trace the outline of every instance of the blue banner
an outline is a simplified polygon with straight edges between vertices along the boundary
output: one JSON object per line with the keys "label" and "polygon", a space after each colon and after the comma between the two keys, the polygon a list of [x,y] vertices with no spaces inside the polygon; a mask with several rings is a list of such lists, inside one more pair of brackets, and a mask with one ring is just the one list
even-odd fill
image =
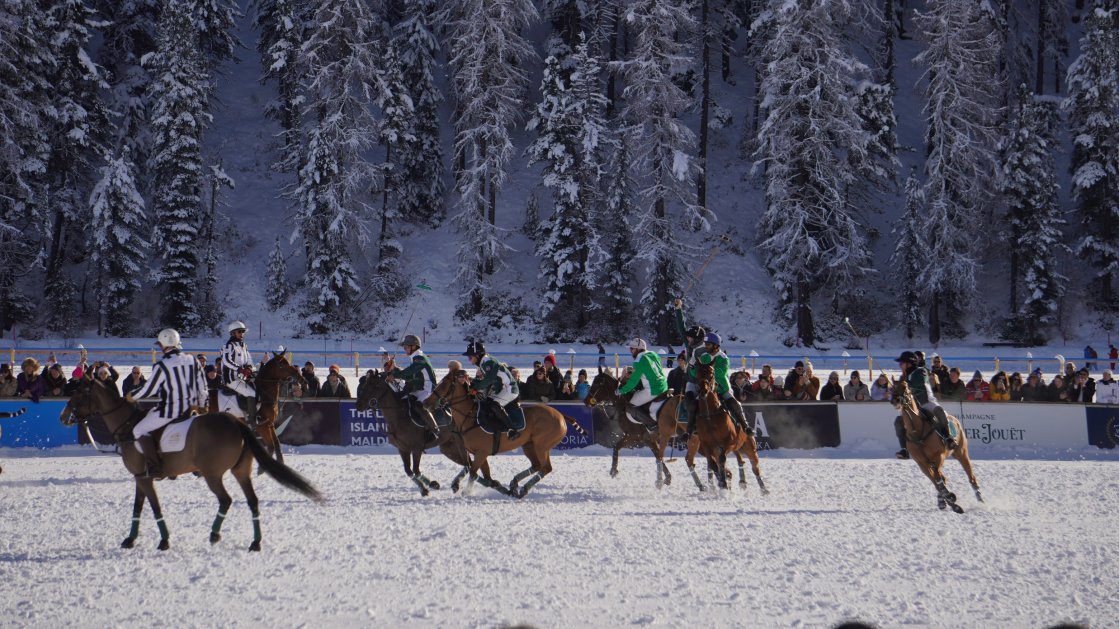
{"label": "blue banner", "polygon": [[36,404],[25,399],[5,399],[0,402],[0,412],[16,412],[26,408],[26,413],[18,417],[0,418],[0,447],[53,447],[78,443],[76,428],[63,426],[58,418],[67,401],[67,399],[57,399],[43,400]]}
{"label": "blue banner", "polygon": [[1087,406],[1086,411],[1086,418],[1089,443],[1101,448],[1114,449],[1119,443],[1119,406]]}
{"label": "blue banner", "polygon": [[341,446],[389,446],[387,421],[379,410],[357,411],[355,401],[344,401],[339,404],[338,409],[341,433]]}

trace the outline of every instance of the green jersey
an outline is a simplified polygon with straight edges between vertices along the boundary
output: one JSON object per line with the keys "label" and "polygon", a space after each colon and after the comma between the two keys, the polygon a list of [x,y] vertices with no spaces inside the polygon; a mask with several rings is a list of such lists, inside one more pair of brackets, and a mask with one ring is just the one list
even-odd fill
{"label": "green jersey", "polygon": [[714,377],[717,390],[720,397],[725,397],[731,394],[731,387],[729,379],[729,357],[721,350],[712,355],[704,350],[700,350],[698,360],[701,364],[708,365],[713,363]]}
{"label": "green jersey", "polygon": [[408,393],[425,392],[430,393],[435,387],[435,374],[427,357],[419,349],[411,355],[412,363],[403,369],[393,367],[392,376],[402,379],[405,383],[404,391]]}
{"label": "green jersey", "polygon": [[482,393],[500,393],[507,390],[515,395],[519,394],[518,384],[507,366],[487,355],[482,360],[479,366],[483,373],[481,377],[475,378],[472,382],[472,388]]}
{"label": "green jersey", "polygon": [[668,390],[667,381],[658,355],[649,351],[643,351],[636,359],[633,365],[634,370],[628,380],[619,390],[619,394],[626,394],[632,391],[642,382],[646,388],[654,398],[663,394]]}

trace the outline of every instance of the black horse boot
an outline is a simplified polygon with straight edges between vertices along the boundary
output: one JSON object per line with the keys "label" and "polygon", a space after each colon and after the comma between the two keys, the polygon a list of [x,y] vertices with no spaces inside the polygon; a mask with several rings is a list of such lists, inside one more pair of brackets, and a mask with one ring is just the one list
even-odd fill
{"label": "black horse boot", "polygon": [[634,416],[649,432],[653,432],[657,430],[657,422],[651,415],[648,409],[648,405],[636,406],[630,405],[627,411]]}
{"label": "black horse boot", "polygon": [[745,417],[741,404],[733,397],[727,397],[722,400],[722,405],[730,414],[736,426],[742,431],[752,436],[754,435]]}
{"label": "black horse boot", "polygon": [[162,476],[161,463],[156,441],[152,435],[145,435],[136,439],[142,448],[142,453],[145,459],[145,471],[143,475],[144,478],[158,478]]}
{"label": "black horse boot", "polygon": [[689,438],[695,433],[696,427],[696,418],[698,410],[698,400],[695,391],[690,391],[685,393],[684,406],[688,421],[686,434]]}
{"label": "black horse boot", "polygon": [[945,438],[946,447],[950,450],[956,449],[958,445],[954,438],[950,437],[950,427],[946,412],[942,407],[937,406],[933,413],[937,420],[939,427],[939,432]]}
{"label": "black horse boot", "polygon": [[910,458],[910,456],[907,448],[904,425],[901,417],[897,417],[894,422],[894,428],[899,443],[900,449],[895,455],[896,458],[905,460]]}

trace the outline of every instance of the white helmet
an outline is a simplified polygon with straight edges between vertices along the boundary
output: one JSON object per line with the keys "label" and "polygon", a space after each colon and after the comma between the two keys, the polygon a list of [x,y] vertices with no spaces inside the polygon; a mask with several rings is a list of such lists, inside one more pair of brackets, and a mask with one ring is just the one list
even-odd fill
{"label": "white helmet", "polygon": [[647,344],[643,339],[639,338],[635,338],[629,342],[628,347],[633,350],[647,351]]}
{"label": "white helmet", "polygon": [[157,336],[157,341],[160,346],[164,348],[177,348],[181,349],[181,339],[179,333],[175,330],[171,328],[166,328],[159,332]]}
{"label": "white helmet", "polygon": [[273,351],[274,355],[279,356],[285,355],[287,351],[284,345],[283,346],[282,344],[277,346],[277,348]]}
{"label": "white helmet", "polygon": [[232,333],[237,330],[246,330],[247,328],[245,324],[241,321],[235,321],[230,323],[228,327],[228,332]]}

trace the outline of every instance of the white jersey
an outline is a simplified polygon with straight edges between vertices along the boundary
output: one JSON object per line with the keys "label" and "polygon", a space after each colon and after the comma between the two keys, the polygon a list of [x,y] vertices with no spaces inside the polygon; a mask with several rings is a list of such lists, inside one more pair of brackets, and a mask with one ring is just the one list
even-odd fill
{"label": "white jersey", "polygon": [[208,393],[203,371],[194,357],[175,350],[167,354],[153,366],[151,376],[140,390],[133,393],[135,399],[158,397],[160,401],[153,411],[160,417],[167,419],[175,419],[187,413],[191,406],[206,406],[208,402]]}
{"label": "white jersey", "polygon": [[239,381],[238,370],[243,367],[253,365],[252,357],[244,342],[230,338],[221,350],[221,370],[222,384],[228,385]]}

